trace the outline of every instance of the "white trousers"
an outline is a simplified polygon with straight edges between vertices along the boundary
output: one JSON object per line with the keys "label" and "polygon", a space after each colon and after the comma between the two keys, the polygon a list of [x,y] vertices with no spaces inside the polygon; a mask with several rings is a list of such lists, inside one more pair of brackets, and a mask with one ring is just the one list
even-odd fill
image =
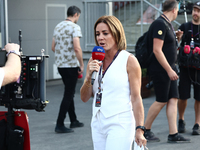
{"label": "white trousers", "polygon": [[92,135],[93,143],[94,150],[132,150],[132,145],[135,135],[135,119],[133,115],[133,112],[131,111],[124,112],[108,118],[105,118],[103,114],[99,111],[96,115],[97,116],[92,117],[91,127],[92,131]]}

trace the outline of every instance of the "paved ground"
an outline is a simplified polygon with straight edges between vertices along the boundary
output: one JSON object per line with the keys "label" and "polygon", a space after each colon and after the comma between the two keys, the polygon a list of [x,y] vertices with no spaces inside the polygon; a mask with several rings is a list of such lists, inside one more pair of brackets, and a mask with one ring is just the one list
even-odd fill
{"label": "paved ground", "polygon": [[[47,88],[46,90],[47,94],[47,98],[50,102],[45,109],[45,112],[37,112],[34,110],[22,110],[26,111],[29,117],[30,138],[31,144],[31,150],[93,150],[91,135],[90,126],[92,107],[92,99],[86,103],[84,103],[80,100],[80,96],[79,89],[82,84],[82,80],[78,80],[78,85],[76,90],[75,101],[75,106],[77,115],[79,120],[85,124],[85,126],[81,128],[74,129],[75,133],[62,134],[58,134],[54,132],[55,124],[59,108],[60,102],[62,98],[63,92],[63,85],[60,79],[56,81],[51,81],[47,82]],[[191,136],[191,133],[194,122],[194,111],[193,107],[194,103],[194,100],[190,99],[188,103],[188,107],[187,107],[185,116],[187,132],[183,135],[186,137],[191,138],[191,143],[185,144],[187,143],[179,144],[171,144],[167,143],[168,129],[168,124],[166,116],[165,107],[159,114],[153,124],[152,129],[156,135],[162,140],[156,143],[148,143],[147,146],[150,150],[173,150],[177,149],[184,150],[194,150],[199,149],[199,145],[200,136]],[[152,91],[152,96],[143,100],[145,111],[145,117],[147,114],[148,110],[150,106],[154,101],[155,97]],[[69,118],[67,117],[65,124],[69,127]],[[0,111],[7,110],[1,106]]]}

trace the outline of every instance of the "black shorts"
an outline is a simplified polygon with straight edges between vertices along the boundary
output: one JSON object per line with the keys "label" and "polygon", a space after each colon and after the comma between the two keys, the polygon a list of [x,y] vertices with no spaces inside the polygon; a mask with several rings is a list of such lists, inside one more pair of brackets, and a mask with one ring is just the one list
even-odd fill
{"label": "black shorts", "polygon": [[190,94],[191,89],[191,85],[193,85],[194,93],[194,99],[198,101],[200,101],[200,70],[198,70],[194,68],[190,68],[180,67],[180,71],[179,84],[179,91],[180,99],[185,100],[186,100],[191,97]]}
{"label": "black shorts", "polygon": [[156,101],[159,102],[167,102],[172,98],[179,98],[177,82],[177,80],[174,81],[170,80],[170,79],[167,73],[165,72],[153,72],[152,74],[151,72],[151,77],[153,81],[154,88],[156,97]]}

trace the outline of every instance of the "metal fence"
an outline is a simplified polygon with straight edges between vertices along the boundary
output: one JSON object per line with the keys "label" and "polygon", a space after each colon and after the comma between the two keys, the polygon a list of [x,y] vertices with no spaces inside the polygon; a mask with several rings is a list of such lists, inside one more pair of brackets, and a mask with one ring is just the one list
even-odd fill
{"label": "metal fence", "polygon": [[[135,52],[134,51],[135,44],[137,40],[144,32],[148,30],[150,24],[162,13],[161,8],[162,0],[123,0],[125,1],[117,0],[83,0],[84,6],[84,31],[85,47],[84,52],[91,51],[91,49],[95,46],[94,35],[94,30],[93,28],[96,21],[100,16],[107,15],[113,15],[117,17],[121,22],[124,28],[125,33],[127,42],[127,50],[131,52]],[[181,24],[177,21],[173,21],[173,25],[178,27]]]}

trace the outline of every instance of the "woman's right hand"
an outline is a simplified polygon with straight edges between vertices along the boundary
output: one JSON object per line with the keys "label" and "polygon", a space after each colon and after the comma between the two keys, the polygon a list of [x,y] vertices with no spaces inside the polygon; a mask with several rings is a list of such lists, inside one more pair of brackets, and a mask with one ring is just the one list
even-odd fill
{"label": "woman's right hand", "polygon": [[100,67],[102,64],[103,63],[96,60],[93,60],[91,57],[90,60],[88,62],[87,66],[87,70],[85,80],[80,90],[81,98],[81,99],[83,102],[87,102],[93,94],[91,81],[92,74],[95,70],[96,71],[98,72],[100,68]]}
{"label": "woman's right hand", "polygon": [[102,64],[102,62],[97,61],[99,60],[94,60],[91,58],[88,64],[88,73],[91,78],[93,72],[95,71],[98,72],[100,68],[100,67]]}

